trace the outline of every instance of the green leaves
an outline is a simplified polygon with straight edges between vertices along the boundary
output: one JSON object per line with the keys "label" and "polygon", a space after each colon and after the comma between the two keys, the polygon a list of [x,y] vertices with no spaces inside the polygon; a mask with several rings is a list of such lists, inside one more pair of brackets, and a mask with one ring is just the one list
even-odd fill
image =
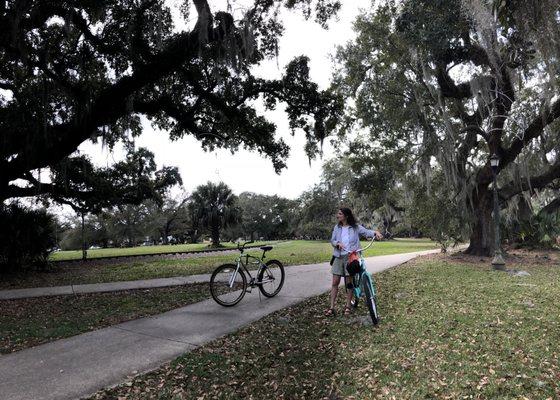
{"label": "green leaves", "polygon": [[218,247],[220,240],[220,231],[231,224],[238,222],[240,215],[240,211],[237,205],[237,198],[226,184],[222,182],[215,184],[209,181],[207,184],[199,186],[192,194],[189,204],[189,207],[194,216],[202,225],[210,230],[212,238],[213,245]]}
{"label": "green leaves", "polygon": [[[0,36],[0,160],[0,200],[34,194],[28,189],[41,187],[41,182],[31,182],[26,175],[40,168],[54,167],[73,156],[82,142],[102,138],[111,150],[118,142],[127,143],[141,132],[140,115],[147,117],[155,126],[167,131],[172,139],[193,134],[205,149],[226,148],[236,152],[242,146],[270,158],[277,173],[284,167],[290,147],[276,135],[276,126],[259,112],[255,102],[264,97],[266,107],[273,107],[278,102],[286,103],[290,128],[303,131],[307,139],[307,151],[310,158],[315,155],[320,144],[334,129],[342,108],[339,98],[328,91],[322,92],[310,80],[306,57],[300,57],[290,64],[283,79],[259,79],[252,75],[252,68],[264,59],[274,57],[278,50],[277,42],[284,29],[278,17],[280,6],[303,9],[306,17],[314,16],[323,25],[340,8],[340,2],[334,0],[256,1],[244,12],[235,9],[215,10],[204,0],[193,2],[197,12],[196,24],[188,24],[189,30],[174,26],[170,5],[163,1],[106,0],[100,3],[53,2],[42,1],[20,5],[10,0],[0,10],[0,25],[6,28]],[[19,179],[26,181],[24,188],[10,183]],[[181,7],[184,12],[191,2]],[[163,171],[169,177],[172,171]]]}
{"label": "green leaves", "polygon": [[105,208],[127,204],[138,204],[147,199],[153,199],[157,202],[161,202],[163,193],[170,187],[182,183],[177,167],[167,167],[157,170],[153,153],[144,148],[128,152],[126,160],[115,163],[112,167],[100,168],[94,166],[87,156],[75,156],[64,159],[51,169],[51,176],[52,184],[46,187],[45,193],[56,201],[71,205],[77,212],[99,212]]}

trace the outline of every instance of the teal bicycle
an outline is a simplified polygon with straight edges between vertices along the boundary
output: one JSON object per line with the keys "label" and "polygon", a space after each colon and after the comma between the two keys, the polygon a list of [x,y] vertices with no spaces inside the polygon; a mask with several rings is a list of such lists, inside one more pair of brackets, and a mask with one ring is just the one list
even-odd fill
{"label": "teal bicycle", "polygon": [[363,256],[363,252],[373,245],[374,240],[372,240],[365,248],[357,250],[356,253],[359,254],[359,268],[351,274],[354,294],[353,299],[351,304],[354,308],[358,307],[360,298],[363,298],[367,306],[371,318],[374,325],[379,324],[379,319],[377,294],[375,282],[372,275],[366,270],[365,260]]}

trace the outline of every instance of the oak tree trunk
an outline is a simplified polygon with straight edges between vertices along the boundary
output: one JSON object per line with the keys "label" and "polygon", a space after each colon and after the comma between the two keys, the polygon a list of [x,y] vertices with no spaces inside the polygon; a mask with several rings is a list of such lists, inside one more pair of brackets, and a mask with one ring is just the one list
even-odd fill
{"label": "oak tree trunk", "polygon": [[491,190],[485,190],[483,191],[479,191],[473,198],[474,223],[470,238],[470,245],[464,253],[479,256],[490,256],[494,254],[494,225],[492,213],[493,209],[493,194]]}

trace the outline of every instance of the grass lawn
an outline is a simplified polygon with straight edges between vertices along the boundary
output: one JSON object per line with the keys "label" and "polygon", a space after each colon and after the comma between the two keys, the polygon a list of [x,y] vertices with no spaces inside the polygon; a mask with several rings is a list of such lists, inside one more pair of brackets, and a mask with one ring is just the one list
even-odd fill
{"label": "grass lawn", "polygon": [[[198,243],[194,244],[163,245],[149,246],[141,246],[126,248],[110,248],[92,249],[87,251],[88,258],[99,258],[121,256],[161,254],[180,252],[204,250],[210,249],[208,243]],[[54,261],[79,260],[82,258],[82,250],[70,250],[68,251],[60,251],[51,254],[50,259]],[[230,242],[225,242],[221,245],[226,248],[234,248],[238,245]],[[257,242],[252,245],[256,245],[260,242]]]}
{"label": "grass lawn", "polygon": [[560,317],[558,301],[560,297],[560,258],[556,253],[555,260],[528,258],[519,259],[514,267],[529,271],[529,277],[516,277],[490,270],[487,259],[482,266],[478,258],[431,256],[376,275],[380,292],[381,323],[376,329],[367,324],[366,310],[362,305],[354,315],[329,318],[322,316],[327,304],[327,296],[323,295],[275,313],[235,333],[201,347],[150,373],[139,376],[122,385],[96,394],[94,399],[230,399],[237,398],[270,399],[551,399],[560,398]]}
{"label": "grass lawn", "polygon": [[209,296],[208,286],[204,283],[179,287],[105,293],[85,294],[12,300],[0,300],[1,311],[0,316],[0,354],[8,353],[50,341],[71,336],[121,322],[167,311],[185,305],[203,300]]}
{"label": "grass lawn", "polygon": [[[0,288],[32,287],[119,281],[158,278],[207,273],[212,272],[217,266],[226,262],[233,262],[238,254],[231,254],[210,255],[180,259],[175,258],[151,260],[128,260],[117,263],[104,264],[100,261],[62,265],[54,265],[51,271],[42,273],[41,272],[19,276],[6,277],[0,284]],[[323,262],[330,260],[332,248],[329,242],[319,241],[289,241],[275,244],[274,249],[267,253],[267,258],[280,260],[285,266]],[[366,252],[366,256],[384,255],[411,252],[437,248],[436,244],[427,239],[398,239],[398,240],[378,242]],[[260,250],[249,250],[253,254],[261,254]]]}

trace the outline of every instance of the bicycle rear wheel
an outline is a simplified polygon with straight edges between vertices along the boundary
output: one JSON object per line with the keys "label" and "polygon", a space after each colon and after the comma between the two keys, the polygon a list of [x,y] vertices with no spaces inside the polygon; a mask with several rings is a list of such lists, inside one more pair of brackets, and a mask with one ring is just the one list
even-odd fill
{"label": "bicycle rear wheel", "polygon": [[374,325],[377,325],[379,322],[379,318],[377,306],[377,297],[374,292],[371,280],[369,276],[365,275],[363,278],[363,285],[365,297],[365,301],[367,305],[369,312],[371,318]]}
{"label": "bicycle rear wheel", "polygon": [[259,289],[264,296],[269,297],[273,297],[279,293],[283,285],[285,277],[284,267],[279,261],[275,260],[271,260],[260,268],[257,280]]}
{"label": "bicycle rear wheel", "polygon": [[237,270],[237,266],[233,264],[225,264],[218,267],[213,273],[210,280],[210,291],[213,298],[220,305],[228,307],[233,306],[239,302],[244,296],[246,292],[247,284],[246,276],[241,269]]}

